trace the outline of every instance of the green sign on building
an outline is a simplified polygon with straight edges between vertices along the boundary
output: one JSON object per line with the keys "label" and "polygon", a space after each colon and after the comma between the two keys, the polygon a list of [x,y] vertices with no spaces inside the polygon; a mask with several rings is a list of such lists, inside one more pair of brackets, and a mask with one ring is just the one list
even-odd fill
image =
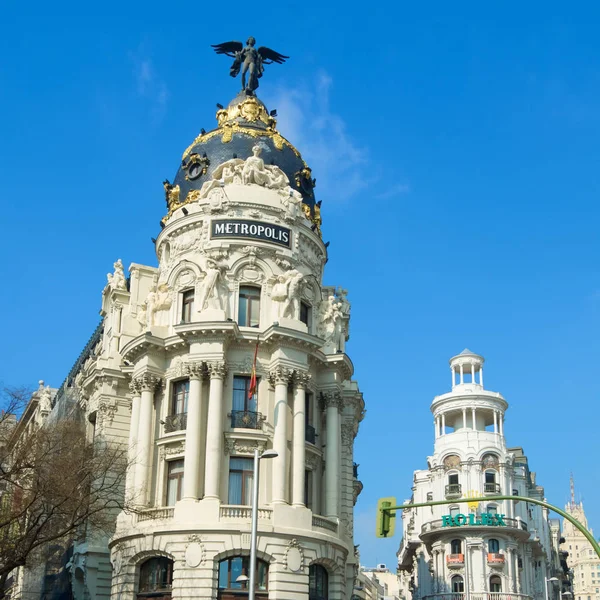
{"label": "green sign on building", "polygon": [[507,526],[505,520],[505,514],[485,513],[478,515],[473,514],[465,515],[460,513],[455,515],[442,515],[442,527],[471,526]]}

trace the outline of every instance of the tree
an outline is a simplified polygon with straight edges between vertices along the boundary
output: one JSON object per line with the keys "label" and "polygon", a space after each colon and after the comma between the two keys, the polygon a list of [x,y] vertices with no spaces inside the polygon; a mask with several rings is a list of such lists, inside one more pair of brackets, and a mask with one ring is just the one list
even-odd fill
{"label": "tree", "polygon": [[21,566],[39,564],[43,551],[53,545],[67,543],[87,530],[111,532],[114,528],[115,515],[118,510],[125,509],[123,492],[127,466],[127,448],[120,444],[109,444],[100,439],[88,440],[83,420],[73,415],[58,421],[47,420],[39,426],[32,418],[25,427],[19,428],[8,409],[15,411],[26,404],[24,390],[4,389],[1,393],[6,410],[0,413],[0,491],[0,533],[0,600],[5,597],[5,583],[11,572]]}

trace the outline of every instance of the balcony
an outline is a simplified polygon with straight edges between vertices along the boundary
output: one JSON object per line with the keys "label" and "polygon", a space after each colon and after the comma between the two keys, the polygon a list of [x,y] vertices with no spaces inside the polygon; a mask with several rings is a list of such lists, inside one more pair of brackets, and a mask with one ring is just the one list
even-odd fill
{"label": "balcony", "polygon": [[171,433],[176,431],[185,430],[187,425],[187,413],[180,413],[167,416],[164,423],[164,429],[165,433]]}
{"label": "balcony", "polygon": [[337,534],[338,530],[338,523],[331,519],[321,516],[317,515],[313,515],[312,520],[312,524],[313,528],[315,528],[327,530]]}
{"label": "balcony", "polygon": [[509,531],[512,536],[523,541],[529,539],[529,534],[527,530],[527,524],[519,519],[504,517],[505,526],[501,525],[491,525],[480,523],[469,524],[468,522],[463,525],[457,526],[444,526],[442,518],[430,521],[422,525],[420,537],[425,542],[439,535],[439,533],[447,533],[452,536],[456,535],[457,530],[467,530],[481,532],[485,531],[494,532],[495,535],[502,531]]}
{"label": "balcony", "polygon": [[[250,521],[252,516],[252,507],[241,505],[220,505],[220,520],[223,521],[238,521],[236,520]],[[259,520],[271,521],[273,512],[271,508],[263,508],[259,507],[257,515]]]}
{"label": "balcony", "polygon": [[155,508],[143,509],[136,513],[136,519],[137,523],[150,520],[155,520],[172,519],[174,514],[174,507],[157,507]]}
{"label": "balcony", "polygon": [[[509,592],[507,593],[503,592],[471,591],[468,595],[469,600],[532,600],[532,597],[527,595]],[[448,592],[444,593],[441,593],[423,596],[423,600],[466,600],[468,596],[464,593],[453,593]]]}
{"label": "balcony", "polygon": [[314,427],[310,425],[307,424],[305,428],[305,441],[310,443],[314,445],[316,444],[316,432]]}
{"label": "balcony", "polygon": [[500,494],[500,485],[497,483],[486,483],[488,482],[484,483],[484,494],[489,495]]}
{"label": "balcony", "polygon": [[238,411],[233,411],[228,415],[231,419],[231,428],[239,428],[259,430],[262,429],[262,422],[264,419],[261,413],[250,411],[236,410]]}
{"label": "balcony", "polygon": [[503,567],[505,563],[505,557],[503,554],[495,553],[487,553],[487,562],[489,566]]}
{"label": "balcony", "polygon": [[464,554],[450,554],[446,557],[446,561],[448,568],[459,568],[464,566]]}
{"label": "balcony", "polygon": [[462,497],[462,488],[461,484],[449,484],[445,486],[445,495],[446,499],[457,499]]}

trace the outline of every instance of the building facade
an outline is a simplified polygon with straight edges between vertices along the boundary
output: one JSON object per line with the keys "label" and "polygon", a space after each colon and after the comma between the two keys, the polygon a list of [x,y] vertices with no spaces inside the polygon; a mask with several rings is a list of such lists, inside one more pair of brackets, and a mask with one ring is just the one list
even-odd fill
{"label": "building facade", "polygon": [[[564,552],[570,573],[570,582],[572,586],[569,590],[575,600],[600,600],[600,560],[589,542],[578,529],[565,519],[563,525],[561,550]],[[576,502],[573,478],[571,478],[571,496],[570,501],[565,507],[565,512],[569,513],[586,528],[593,532],[588,526],[587,520],[582,502]]]}
{"label": "building facade", "polygon": [[[539,506],[520,501],[489,501],[485,498],[496,495],[514,495],[543,499],[544,491],[536,482],[521,448],[509,448],[506,444],[504,424],[508,404],[501,394],[484,389],[482,356],[465,350],[450,360],[452,391],[434,398],[431,407],[434,419],[434,453],[427,459],[428,469],[415,471],[411,499],[406,501],[414,503],[447,500],[447,504],[403,511],[403,536],[398,554],[399,567],[404,586],[415,600],[441,600],[465,598],[476,600],[512,598],[543,599],[546,580],[556,576],[559,566],[557,558],[553,558],[553,545],[547,511]],[[549,581],[549,597],[558,598],[559,589]],[[469,497],[470,502],[455,502]]]}
{"label": "building facade", "polygon": [[65,397],[74,401],[89,425],[90,437],[128,444],[129,460],[125,498],[131,508],[118,514],[114,536],[89,532],[75,544],[68,566],[73,596],[79,599],[237,599],[247,596],[254,451],[274,450],[278,457],[260,462],[256,598],[276,600],[350,599],[359,574],[353,539],[353,508],[362,487],[353,460],[353,445],[365,407],[345,347],[349,334],[350,306],[344,289],[321,283],[328,250],[322,240],[320,202],[315,202],[313,174],[295,147],[278,133],[274,117],[256,96],[242,92],[217,113],[218,128],[200,134],[184,152],[174,183],[164,182],[167,210],[155,243],[158,266],[131,264],[128,277],[119,259],[102,294],[102,321],[53,400],[53,413]]}

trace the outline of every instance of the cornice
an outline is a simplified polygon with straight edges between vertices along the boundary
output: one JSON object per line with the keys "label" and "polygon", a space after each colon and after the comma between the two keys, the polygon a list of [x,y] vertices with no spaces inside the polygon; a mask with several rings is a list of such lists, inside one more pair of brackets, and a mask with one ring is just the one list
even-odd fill
{"label": "cornice", "polygon": [[146,332],[138,336],[126,344],[122,350],[121,353],[122,358],[134,362],[142,355],[154,352],[163,352],[165,348],[165,339],[152,335],[151,332]]}

